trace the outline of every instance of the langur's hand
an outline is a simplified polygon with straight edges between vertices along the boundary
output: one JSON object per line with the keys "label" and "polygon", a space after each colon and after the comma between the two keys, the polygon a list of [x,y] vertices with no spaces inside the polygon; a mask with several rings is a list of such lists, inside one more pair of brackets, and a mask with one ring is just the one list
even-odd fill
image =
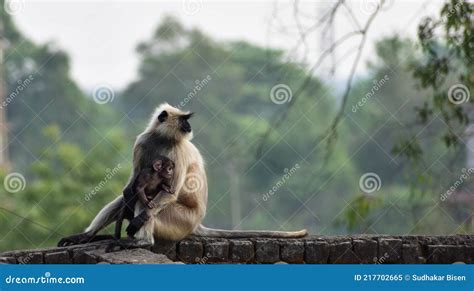
{"label": "langur's hand", "polygon": [[152,209],[156,207],[157,206],[155,202],[153,200],[149,200],[151,201],[148,201],[147,206],[148,208]]}
{"label": "langur's hand", "polygon": [[164,191],[170,193],[170,194],[174,194],[175,192],[175,188],[171,186],[163,185],[162,187]]}

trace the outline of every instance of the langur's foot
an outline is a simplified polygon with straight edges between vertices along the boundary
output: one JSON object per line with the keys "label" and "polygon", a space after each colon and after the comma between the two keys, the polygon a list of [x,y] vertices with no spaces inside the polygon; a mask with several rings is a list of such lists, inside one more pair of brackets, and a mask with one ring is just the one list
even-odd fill
{"label": "langur's foot", "polygon": [[74,245],[87,243],[94,237],[87,234],[83,233],[79,234],[73,235],[66,237],[63,238],[58,242],[57,246],[60,247],[61,247]]}
{"label": "langur's foot", "polygon": [[152,244],[148,241],[131,238],[123,238],[125,239],[116,240],[108,245],[105,250],[106,253],[123,250],[127,249],[142,248],[150,247]]}
{"label": "langur's foot", "polygon": [[58,243],[57,246],[60,247],[82,244],[99,241],[112,239],[115,238],[111,235],[91,235],[86,233],[83,233],[74,235],[62,238]]}
{"label": "langur's foot", "polygon": [[157,205],[154,201],[150,201],[147,203],[147,207],[150,209],[152,209],[156,207]]}
{"label": "langur's foot", "polygon": [[145,223],[149,218],[145,211],[144,212],[138,216],[133,218],[130,222],[126,229],[126,232],[129,237],[134,237],[135,235]]}

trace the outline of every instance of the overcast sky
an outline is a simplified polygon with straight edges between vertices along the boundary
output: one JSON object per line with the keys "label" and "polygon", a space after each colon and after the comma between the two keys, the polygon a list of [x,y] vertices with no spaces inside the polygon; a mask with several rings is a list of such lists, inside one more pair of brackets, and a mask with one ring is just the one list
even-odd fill
{"label": "overcast sky", "polygon": [[[52,41],[69,54],[72,62],[72,76],[86,90],[98,85],[108,84],[116,88],[122,88],[136,77],[138,59],[135,48],[138,43],[148,39],[164,15],[174,15],[187,27],[198,27],[213,38],[225,41],[243,39],[264,46],[292,49],[296,42],[296,35],[291,28],[295,26],[292,3],[287,1],[201,1],[197,0],[175,1],[57,1],[20,0],[20,9],[15,13],[14,18],[19,28],[26,36],[39,43]],[[368,46],[363,58],[367,61],[373,54],[373,42],[381,37],[398,32],[404,36],[414,37],[419,20],[426,15],[436,15],[440,6],[440,1],[415,1],[389,0],[388,7],[376,18],[368,39]],[[312,1],[301,4],[301,12],[315,17],[322,15],[322,11],[334,2],[328,1]],[[349,2],[358,21],[363,24],[370,12],[370,5],[377,0],[368,0],[361,2],[355,1]],[[354,29],[354,22],[350,21],[347,13],[337,19],[334,34],[339,36],[350,29]],[[314,33],[309,39],[311,54],[308,61],[314,61],[324,45],[319,34]],[[341,65],[337,78],[345,78],[351,55]],[[357,42],[353,42],[341,47],[337,54],[343,56],[354,48]],[[281,30],[282,25],[290,27],[286,32]],[[315,21],[309,17],[305,25]],[[362,66],[360,73],[365,72]]]}

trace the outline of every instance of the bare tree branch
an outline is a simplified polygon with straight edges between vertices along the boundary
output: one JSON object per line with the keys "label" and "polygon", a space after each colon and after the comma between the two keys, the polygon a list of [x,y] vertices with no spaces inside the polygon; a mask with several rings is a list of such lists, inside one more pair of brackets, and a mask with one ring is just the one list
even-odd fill
{"label": "bare tree branch", "polygon": [[[310,27],[305,30],[300,30],[299,37],[296,41],[296,42],[295,46],[289,51],[296,52],[299,48],[300,46],[310,33],[311,33],[318,29],[325,23],[329,23],[333,22],[336,13],[341,6],[344,2],[346,0],[339,0],[332,8],[312,25]],[[302,24],[299,20],[299,13],[301,13],[298,8],[298,12],[296,15],[294,12],[295,21],[297,24],[297,26]]]}
{"label": "bare tree branch", "polygon": [[313,74],[316,69],[322,64],[326,57],[328,55],[338,46],[353,37],[361,34],[361,31],[353,31],[343,36],[334,43],[331,47],[324,51],[313,66],[309,71],[306,77],[303,82],[298,88],[293,95],[292,101],[288,105],[283,113],[277,117],[273,123],[272,121],[273,126],[268,128],[262,136],[262,141],[259,145],[257,151],[257,158],[260,157],[263,150],[264,143],[268,138],[274,128],[278,128],[286,119],[292,107],[295,103],[295,99],[304,91],[306,87],[313,78]]}
{"label": "bare tree branch", "polygon": [[[329,128],[327,134],[330,137],[329,142],[331,143],[337,136],[337,128],[344,114],[345,109],[348,99],[353,83],[354,76],[358,66],[365,46],[369,29],[379,11],[380,7],[379,5],[376,10],[371,14],[364,27],[362,31],[362,38],[359,46],[357,52],[357,54],[352,66],[349,77],[346,84],[346,88],[342,96],[342,103],[340,107],[338,112],[334,118],[332,123]],[[383,6],[383,0],[382,3]]]}
{"label": "bare tree branch", "polygon": [[[385,0],[382,0],[380,4],[370,16],[365,23],[363,29],[355,30],[344,35],[337,40],[319,56],[315,63],[309,70],[306,77],[294,93],[291,101],[281,114],[279,114],[263,134],[261,141],[257,147],[256,156],[257,158],[261,157],[265,144],[273,129],[277,128],[285,121],[297,100],[306,87],[314,77],[314,73],[324,61],[328,55],[334,52],[337,47],[344,43],[349,39],[355,36],[361,36],[360,42],[357,48],[357,54],[351,68],[350,72],[342,98],[342,102],[331,124],[324,135],[320,140],[328,140],[329,147],[337,137],[337,128],[344,114],[346,105],[351,91],[355,74],[359,65],[362,54],[365,48],[368,32],[374,20],[379,13],[380,9],[383,5]],[[339,0],[327,14],[326,14],[314,25],[309,28],[304,32],[300,33],[297,44],[294,49],[296,50],[300,47],[301,42],[305,40],[308,34],[318,27],[326,20],[326,26],[333,22],[339,8],[343,5],[357,26],[360,26],[349,6],[346,5],[343,0]],[[294,11],[299,11],[296,4]],[[297,17],[297,13],[293,13]],[[301,32],[301,27],[299,23],[300,29]]]}

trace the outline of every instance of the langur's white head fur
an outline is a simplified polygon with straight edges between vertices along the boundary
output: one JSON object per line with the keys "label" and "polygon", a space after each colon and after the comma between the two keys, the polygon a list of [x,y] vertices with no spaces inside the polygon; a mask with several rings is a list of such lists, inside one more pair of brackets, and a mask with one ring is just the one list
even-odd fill
{"label": "langur's white head fur", "polygon": [[186,140],[191,140],[193,136],[191,126],[188,121],[190,117],[194,114],[188,111],[183,111],[166,103],[163,103],[155,110],[145,132],[155,132],[161,135],[177,141]]}

